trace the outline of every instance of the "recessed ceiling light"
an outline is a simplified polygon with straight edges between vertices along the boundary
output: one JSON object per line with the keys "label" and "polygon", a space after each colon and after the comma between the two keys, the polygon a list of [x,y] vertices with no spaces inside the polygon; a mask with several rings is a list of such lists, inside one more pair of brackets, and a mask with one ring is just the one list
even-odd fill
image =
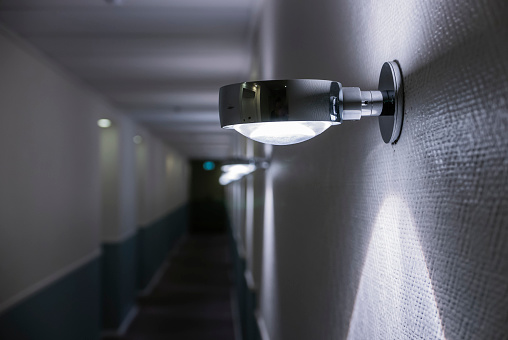
{"label": "recessed ceiling light", "polygon": [[123,4],[123,0],[105,0],[105,2],[111,5],[113,5],[118,6]]}

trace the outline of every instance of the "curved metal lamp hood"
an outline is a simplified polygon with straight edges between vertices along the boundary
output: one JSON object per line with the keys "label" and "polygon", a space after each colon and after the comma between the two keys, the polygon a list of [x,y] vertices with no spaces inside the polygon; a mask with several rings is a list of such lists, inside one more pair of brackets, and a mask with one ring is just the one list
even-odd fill
{"label": "curved metal lamp hood", "polygon": [[363,91],[356,87],[343,87],[338,81],[299,79],[244,82],[225,86],[220,89],[219,106],[221,128],[234,129],[246,137],[262,143],[277,145],[288,145],[302,142],[313,138],[333,125],[338,125],[347,120],[359,120],[365,116],[378,117],[381,134],[385,143],[395,143],[400,135],[403,118],[403,94],[402,77],[399,65],[395,61],[383,63],[377,91]]}

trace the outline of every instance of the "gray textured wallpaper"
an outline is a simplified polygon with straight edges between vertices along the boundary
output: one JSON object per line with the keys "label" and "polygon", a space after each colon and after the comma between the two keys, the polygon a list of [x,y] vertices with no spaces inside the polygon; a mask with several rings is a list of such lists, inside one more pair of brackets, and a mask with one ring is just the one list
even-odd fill
{"label": "gray textured wallpaper", "polygon": [[309,78],[338,80],[346,85],[375,90],[383,61],[396,59],[401,63],[405,84],[405,115],[401,138],[396,145],[386,145],[382,141],[375,118],[364,118],[359,122],[346,122],[303,144],[273,148],[272,167],[266,172],[262,246],[257,247],[258,258],[262,260],[259,278],[261,315],[271,340],[316,339],[446,339],[508,339],[508,6],[506,1],[451,0],[447,1],[348,1],[322,0],[306,1],[277,0],[266,2],[259,23],[259,56],[262,78]]}

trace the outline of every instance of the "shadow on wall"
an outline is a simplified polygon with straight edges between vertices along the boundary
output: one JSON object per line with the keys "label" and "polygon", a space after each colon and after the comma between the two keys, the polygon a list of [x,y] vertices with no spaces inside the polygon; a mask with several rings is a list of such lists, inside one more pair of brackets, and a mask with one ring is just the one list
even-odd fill
{"label": "shadow on wall", "polygon": [[190,203],[190,211],[189,230],[191,233],[214,232],[223,233],[227,231],[228,223],[228,219],[226,211],[224,187],[219,184],[219,178],[221,174],[219,163],[215,161],[215,167],[210,170],[205,170],[203,166],[205,161],[196,160],[191,162],[191,180]]}

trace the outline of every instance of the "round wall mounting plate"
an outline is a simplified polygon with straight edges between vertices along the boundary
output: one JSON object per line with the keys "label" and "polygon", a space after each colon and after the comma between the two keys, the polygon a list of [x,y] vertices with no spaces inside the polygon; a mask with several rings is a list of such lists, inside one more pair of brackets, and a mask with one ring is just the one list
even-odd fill
{"label": "round wall mounting plate", "polygon": [[404,103],[403,82],[402,75],[399,64],[396,61],[384,62],[380,75],[378,90],[381,91],[387,91],[389,95],[389,98],[393,98],[392,103],[384,103],[383,111],[379,119],[380,132],[385,143],[395,143],[400,136],[403,122],[404,108]]}

